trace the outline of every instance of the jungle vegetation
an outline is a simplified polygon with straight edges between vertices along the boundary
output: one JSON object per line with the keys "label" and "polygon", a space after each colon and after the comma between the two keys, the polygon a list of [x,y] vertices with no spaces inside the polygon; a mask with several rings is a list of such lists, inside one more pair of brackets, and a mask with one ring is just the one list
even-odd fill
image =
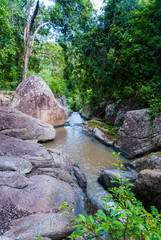
{"label": "jungle vegetation", "polygon": [[111,102],[135,96],[140,103],[140,107],[150,107],[156,112],[160,112],[161,106],[160,96],[161,92],[161,0],[104,0],[104,6],[99,14],[95,10],[90,0],[53,0],[53,6],[47,7],[38,0],[0,0],[0,24],[1,28],[0,35],[0,89],[9,90],[14,90],[24,77],[24,62],[27,53],[28,60],[26,72],[27,76],[34,74],[41,76],[47,83],[55,94],[66,95],[71,108],[76,110],[80,109],[87,101],[94,105],[104,99]]}

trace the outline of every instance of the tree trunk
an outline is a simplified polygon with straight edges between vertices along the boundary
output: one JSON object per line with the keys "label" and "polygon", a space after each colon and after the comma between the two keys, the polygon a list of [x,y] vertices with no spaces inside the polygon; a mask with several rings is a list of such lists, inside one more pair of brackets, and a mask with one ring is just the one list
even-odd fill
{"label": "tree trunk", "polygon": [[25,56],[24,55],[24,59],[23,72],[22,81],[25,81],[26,80],[28,65],[29,57],[29,53],[28,50]]}
{"label": "tree trunk", "polygon": [[30,27],[30,22],[27,22],[27,24],[24,31],[24,40],[23,53],[24,63],[23,68],[23,72],[22,81],[25,81],[26,79],[27,72],[29,59],[31,52],[32,54],[34,43],[34,41],[37,34],[41,27],[42,28],[44,26],[49,24],[53,22],[54,21],[49,21],[44,23],[43,23],[37,27],[37,28],[33,34],[31,33],[32,29]]}

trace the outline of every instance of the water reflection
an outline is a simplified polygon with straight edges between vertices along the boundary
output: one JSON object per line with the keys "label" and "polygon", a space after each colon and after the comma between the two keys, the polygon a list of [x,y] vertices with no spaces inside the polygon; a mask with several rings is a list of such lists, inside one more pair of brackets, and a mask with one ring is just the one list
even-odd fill
{"label": "water reflection", "polygon": [[[116,158],[112,155],[113,149],[102,144],[95,139],[91,137],[85,135],[81,132],[82,128],[75,124],[84,122],[78,113],[73,113],[69,119],[70,126],[58,128],[56,130],[57,134],[55,140],[46,144],[46,147],[59,149],[62,152],[66,153],[73,159],[78,163],[81,169],[85,173],[87,180],[87,194],[93,202],[101,202],[102,197],[106,195],[106,191],[103,188],[97,181],[99,175],[102,169],[116,168],[111,164],[116,162]],[[122,161],[125,161],[124,157],[120,157]]]}

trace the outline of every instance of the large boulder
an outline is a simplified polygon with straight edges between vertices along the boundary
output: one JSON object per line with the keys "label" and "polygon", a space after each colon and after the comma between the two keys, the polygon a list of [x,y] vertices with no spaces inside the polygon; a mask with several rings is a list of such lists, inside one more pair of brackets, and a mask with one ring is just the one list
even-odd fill
{"label": "large boulder", "polygon": [[119,151],[123,153],[129,158],[133,158],[158,149],[161,147],[161,115],[156,116],[153,122],[152,122],[149,114],[148,113],[148,109],[142,109],[140,110],[130,111],[126,113],[125,121],[124,122],[118,133],[117,138],[114,144],[115,148]]}
{"label": "large boulder", "polygon": [[134,183],[137,178],[138,174],[134,172],[125,170],[106,169],[105,169],[103,170],[102,170],[100,175],[98,179],[98,181],[105,189],[106,191],[109,188],[115,187],[119,187],[121,185],[120,182],[111,182],[114,178],[115,180],[117,179],[116,175],[121,179],[128,179],[128,182],[133,183]]}
{"label": "large boulder", "polygon": [[31,140],[40,141],[42,142],[51,140],[55,139],[56,132],[52,125],[45,123],[44,122],[27,115],[13,108],[7,107],[0,107],[0,132],[4,134],[25,140]]}
{"label": "large boulder", "polygon": [[55,98],[53,94],[50,89],[42,78],[38,76],[30,76],[30,77],[26,79],[26,81],[21,82],[19,86],[17,87],[16,91],[15,96],[11,105],[14,108],[24,113],[33,117],[41,120],[54,126],[60,125],[64,125],[67,119],[67,115],[62,107]]}
{"label": "large boulder", "polygon": [[105,109],[105,122],[108,124],[116,125],[117,126],[121,126],[123,124],[125,117],[127,111],[138,109],[137,99],[136,101],[136,99],[132,97],[132,98],[121,100],[120,100],[115,103],[107,105]]}
{"label": "large boulder", "polygon": [[98,179],[99,183],[106,189],[104,190],[108,190],[108,188],[116,187],[120,187],[120,182],[110,182],[114,179],[117,179],[116,175],[121,178],[124,179],[128,179],[128,183],[129,182],[133,184],[133,186],[131,189],[136,195],[138,199],[142,201],[146,207],[148,207],[152,205],[155,205],[160,211],[161,207],[161,170],[157,169],[151,169],[153,170],[147,169],[141,171],[141,172],[137,173],[133,171],[108,169],[103,169],[105,170],[102,170],[100,175]]}
{"label": "large boulder", "polygon": [[84,181],[83,175],[76,164],[66,155],[61,153],[56,150],[47,149],[40,144],[34,143],[29,141],[25,141],[4,135],[0,133],[0,224],[0,239],[25,240],[31,240],[35,239],[35,234],[39,235],[42,231],[42,238],[45,240],[55,239],[56,240],[66,238],[72,230],[72,226],[68,225],[69,221],[69,216],[64,214],[60,214],[60,205],[67,201],[69,210],[73,206],[75,206],[75,214],[84,213],[84,200],[85,196],[79,185],[80,179]]}

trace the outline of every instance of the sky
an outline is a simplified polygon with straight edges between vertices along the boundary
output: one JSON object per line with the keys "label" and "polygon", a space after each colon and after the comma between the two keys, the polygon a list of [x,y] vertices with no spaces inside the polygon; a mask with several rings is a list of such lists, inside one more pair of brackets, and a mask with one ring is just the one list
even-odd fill
{"label": "sky", "polygon": [[[104,0],[91,0],[91,1],[93,5],[96,10],[99,10],[102,5],[103,1]],[[53,2],[49,0],[40,0],[44,2],[46,6],[53,5]]]}

